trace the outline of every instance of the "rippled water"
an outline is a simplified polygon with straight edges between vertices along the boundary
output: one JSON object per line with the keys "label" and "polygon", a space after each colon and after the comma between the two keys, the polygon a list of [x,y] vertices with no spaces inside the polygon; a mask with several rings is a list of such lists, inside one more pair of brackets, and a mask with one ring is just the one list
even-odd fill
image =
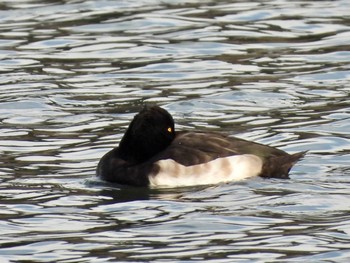
{"label": "rippled water", "polygon": [[[0,2],[0,230],[0,262],[279,262],[346,262],[350,257],[350,165],[350,44],[349,0],[323,1],[253,1],[145,0],[141,1],[83,0],[52,1],[30,0]],[[309,149],[309,154],[293,169],[290,180],[270,180],[254,179],[236,183],[204,187],[152,190],[119,187],[100,182],[94,178],[94,170],[100,157],[117,144],[132,117],[145,103],[162,105],[174,115],[178,129],[191,129],[223,131],[244,138],[279,147],[290,153]]]}

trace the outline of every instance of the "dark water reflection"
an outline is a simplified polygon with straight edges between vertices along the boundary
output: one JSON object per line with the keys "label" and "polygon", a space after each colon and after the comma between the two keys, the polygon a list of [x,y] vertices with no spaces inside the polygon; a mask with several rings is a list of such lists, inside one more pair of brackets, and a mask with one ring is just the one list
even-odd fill
{"label": "dark water reflection", "polygon": [[[349,69],[350,58],[349,1],[264,1],[242,2],[182,0],[170,1],[149,0],[141,1],[60,1],[21,0],[0,2],[0,230],[0,262],[152,262],[156,261],[201,262],[345,262],[350,258],[349,171],[350,134]],[[294,168],[289,181],[258,179],[216,186],[172,189],[147,189],[127,188],[100,182],[93,177],[96,164],[103,154],[117,144],[131,118],[145,103],[162,105],[174,115],[178,129],[194,129],[224,131],[240,137],[279,147],[290,152],[309,150],[307,157]]]}

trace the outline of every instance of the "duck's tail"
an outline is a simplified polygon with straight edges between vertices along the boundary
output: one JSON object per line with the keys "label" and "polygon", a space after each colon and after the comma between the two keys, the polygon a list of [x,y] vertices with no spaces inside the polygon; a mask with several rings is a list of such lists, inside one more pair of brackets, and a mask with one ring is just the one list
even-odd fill
{"label": "duck's tail", "polygon": [[297,162],[302,158],[304,157],[307,152],[308,151],[303,151],[305,152],[301,152],[290,155],[290,154],[285,155],[281,156],[274,156],[270,157],[264,162],[260,176],[266,178],[281,178],[285,179],[289,178],[289,172],[296,162]]}

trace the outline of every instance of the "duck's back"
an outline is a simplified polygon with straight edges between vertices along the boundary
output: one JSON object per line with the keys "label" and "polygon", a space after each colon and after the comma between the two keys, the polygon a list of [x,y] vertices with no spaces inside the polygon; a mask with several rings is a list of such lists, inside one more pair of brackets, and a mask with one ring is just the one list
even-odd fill
{"label": "duck's back", "polygon": [[268,146],[257,143],[244,140],[219,133],[208,133],[183,131],[178,133],[171,145],[164,151],[153,157],[153,161],[164,159],[171,159],[183,165],[188,166],[205,163],[220,158],[237,155],[250,154],[255,155],[263,159],[266,159],[273,156],[286,156],[290,155],[281,150]]}

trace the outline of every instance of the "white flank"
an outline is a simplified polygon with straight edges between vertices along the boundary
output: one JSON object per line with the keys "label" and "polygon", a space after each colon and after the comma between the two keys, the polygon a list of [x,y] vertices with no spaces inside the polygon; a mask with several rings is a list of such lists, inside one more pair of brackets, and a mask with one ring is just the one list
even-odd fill
{"label": "white flank", "polygon": [[185,166],[177,163],[171,159],[161,160],[155,163],[159,166],[159,173],[149,176],[150,184],[153,187],[166,187],[189,186],[199,185],[214,184],[233,181],[237,181],[256,176],[261,172],[263,162],[258,156],[250,154],[245,154],[243,155],[237,155],[223,158],[219,158],[209,162],[191,166]]}

